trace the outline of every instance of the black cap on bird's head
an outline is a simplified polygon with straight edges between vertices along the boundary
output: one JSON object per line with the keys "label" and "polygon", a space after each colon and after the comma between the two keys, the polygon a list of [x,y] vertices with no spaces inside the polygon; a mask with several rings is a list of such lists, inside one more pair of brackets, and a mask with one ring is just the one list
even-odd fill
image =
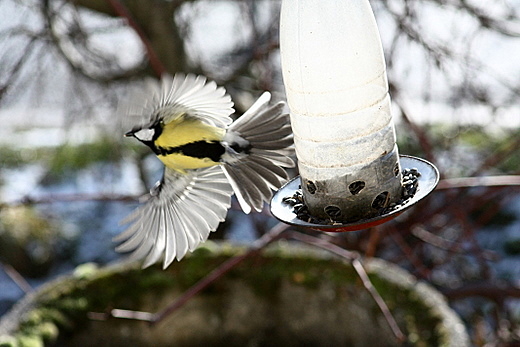
{"label": "black cap on bird's head", "polygon": [[124,137],[134,137],[142,142],[151,142],[155,140],[159,136],[161,132],[160,122],[157,121],[151,124],[135,126],[132,130],[125,133]]}

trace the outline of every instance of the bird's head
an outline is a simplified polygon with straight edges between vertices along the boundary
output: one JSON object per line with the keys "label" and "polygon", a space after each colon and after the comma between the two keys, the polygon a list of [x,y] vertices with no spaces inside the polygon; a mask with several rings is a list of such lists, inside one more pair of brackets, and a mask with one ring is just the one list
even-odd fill
{"label": "bird's head", "polygon": [[154,150],[155,147],[154,142],[161,132],[161,128],[160,128],[159,124],[153,124],[155,125],[144,127],[136,127],[130,131],[129,131],[123,136],[128,137],[133,137],[148,146]]}

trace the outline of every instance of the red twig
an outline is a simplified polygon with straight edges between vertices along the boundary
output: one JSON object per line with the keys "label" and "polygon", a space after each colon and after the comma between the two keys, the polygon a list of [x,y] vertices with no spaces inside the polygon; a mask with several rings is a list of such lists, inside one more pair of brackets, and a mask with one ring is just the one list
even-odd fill
{"label": "red twig", "polygon": [[505,161],[509,156],[513,155],[518,152],[518,148],[520,147],[520,137],[516,137],[515,139],[506,144],[505,148],[501,148],[495,151],[487,157],[487,159],[470,175],[477,175],[482,172],[486,169],[493,167]]}
{"label": "red twig", "polygon": [[167,71],[165,67],[160,60],[158,56],[153,48],[151,43],[147,36],[142,29],[138,23],[134,20],[132,15],[125,5],[119,0],[107,0],[117,15],[121,17],[126,19],[130,27],[132,27],[139,37],[145,47],[149,60],[151,66],[154,71],[159,78]]}
{"label": "red twig", "polygon": [[489,206],[487,206],[484,210],[480,212],[476,220],[476,224],[479,226],[483,226],[489,223],[492,219],[492,218],[496,216],[503,207],[507,205],[507,203],[515,197],[515,195],[509,192],[505,192],[504,196],[500,196],[495,199],[491,198],[488,201]]}
{"label": "red twig", "polygon": [[402,252],[406,258],[414,267],[417,272],[420,276],[424,278],[428,278],[431,271],[427,268],[425,266],[421,259],[414,253],[414,249],[410,246],[406,242],[401,234],[395,228],[391,228],[389,234],[392,239]]}
{"label": "red twig", "polygon": [[477,260],[481,268],[481,272],[484,278],[490,279],[492,275],[491,267],[486,259],[483,255],[484,251],[480,245],[476,238],[476,234],[474,230],[473,224],[469,218],[468,214],[466,212],[462,207],[457,205],[453,209],[453,215],[457,218],[462,229],[465,241],[469,243],[471,248],[472,253]]}
{"label": "red twig", "polygon": [[365,253],[365,257],[374,257],[376,253],[380,241],[383,233],[383,228],[377,226],[375,227],[370,228],[369,232],[369,237],[366,248]]}
{"label": "red twig", "polygon": [[[451,211],[459,205],[461,201],[465,201],[465,206],[466,210],[471,211],[476,207],[482,207],[481,199],[474,197],[468,197],[469,188],[480,187],[485,187],[490,190],[520,189],[520,175],[505,175],[501,176],[464,177],[447,179],[441,179],[434,193],[447,195],[443,204],[439,204],[437,207],[429,206],[427,213],[428,216],[434,216],[438,214],[446,214],[446,211]],[[408,225],[412,225],[415,223],[424,223],[426,214],[422,213],[416,213],[408,218],[418,217],[414,220],[408,220]],[[485,191],[480,194],[481,197],[489,196],[489,192]]]}
{"label": "red twig", "polygon": [[507,284],[494,284],[487,282],[483,283],[475,284],[469,284],[455,289],[443,290],[443,294],[450,300],[454,300],[477,296],[487,298],[499,303],[509,298],[520,298],[520,288],[518,287]]}
{"label": "red twig", "polygon": [[[427,230],[422,226],[415,226],[411,228],[411,234],[423,241],[427,243],[440,249],[443,249],[452,252],[464,254],[470,251],[469,247],[463,243],[453,241],[446,239],[431,232]],[[481,255],[483,258],[489,261],[496,261],[498,256],[495,252],[490,251],[486,250],[482,250]]]}

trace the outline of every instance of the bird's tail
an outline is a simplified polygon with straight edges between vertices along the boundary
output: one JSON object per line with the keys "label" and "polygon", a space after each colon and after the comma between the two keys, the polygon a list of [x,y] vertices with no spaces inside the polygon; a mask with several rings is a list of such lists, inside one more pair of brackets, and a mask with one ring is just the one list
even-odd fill
{"label": "bird's tail", "polygon": [[294,167],[294,162],[290,157],[294,152],[292,132],[290,124],[289,114],[284,112],[285,102],[280,102],[273,105],[269,105],[271,94],[266,91],[243,115],[230,126],[224,140],[228,146],[228,150],[224,158],[223,169],[230,182],[244,213],[249,213],[252,208],[259,212],[263,207],[264,201],[268,202],[272,195],[272,190],[277,190],[287,181],[288,175],[284,168]]}

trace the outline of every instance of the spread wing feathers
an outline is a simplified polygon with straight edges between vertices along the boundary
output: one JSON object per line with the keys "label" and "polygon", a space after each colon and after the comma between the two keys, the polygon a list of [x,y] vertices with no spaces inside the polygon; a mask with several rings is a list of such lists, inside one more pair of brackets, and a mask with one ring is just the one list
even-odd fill
{"label": "spread wing feathers", "polygon": [[202,242],[206,241],[211,231],[215,231],[219,224],[224,220],[231,203],[232,188],[220,167],[216,166],[209,168],[188,171],[188,174],[181,174],[173,170],[165,168],[163,179],[152,189],[147,202],[139,207],[122,222],[130,225],[126,230],[114,238],[114,241],[122,242],[115,250],[122,252],[133,252],[131,257],[138,259],[144,259],[143,268],[155,263],[164,255],[163,268],[168,267],[174,259],[181,260],[188,251],[193,251]]}
{"label": "spread wing feathers", "polygon": [[227,127],[232,121],[230,115],[234,112],[232,100],[223,87],[218,87],[214,81],[209,81],[203,76],[198,76],[191,74],[186,75],[178,73],[173,78],[169,75],[163,76],[161,82],[161,95],[156,108],[159,111],[165,107],[173,106],[174,110],[169,110],[167,113],[157,112],[159,117],[163,116],[166,123],[172,120],[174,116],[178,115],[177,110],[185,112],[213,125],[223,128]]}
{"label": "spread wing feathers", "polygon": [[284,168],[294,167],[294,162],[289,156],[294,153],[292,133],[289,116],[284,110],[285,105],[282,101],[273,105],[269,105],[271,94],[266,91],[255,103],[252,107],[230,126],[224,141],[231,144],[236,143],[243,148],[249,148],[245,152],[227,157],[223,164],[223,169],[229,180],[244,212],[249,213],[253,207],[257,212],[262,210],[264,201],[268,202],[272,195],[272,189],[277,190],[287,181],[288,175]]}

